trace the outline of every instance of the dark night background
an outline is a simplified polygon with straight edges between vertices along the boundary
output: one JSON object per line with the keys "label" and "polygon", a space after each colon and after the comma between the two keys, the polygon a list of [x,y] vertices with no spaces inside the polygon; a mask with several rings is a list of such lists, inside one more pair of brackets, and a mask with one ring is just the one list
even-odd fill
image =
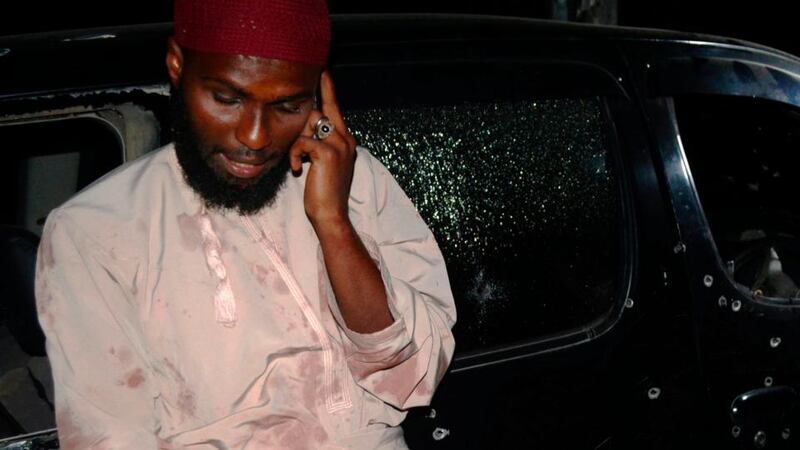
{"label": "dark night background", "polygon": [[[794,12],[798,0],[762,0],[758,2],[737,2],[730,0],[481,0],[436,0],[366,1],[328,0],[331,13],[417,12],[488,14],[546,18],[558,17],[578,21],[587,21],[585,14],[581,16],[578,11],[588,5],[615,11],[617,25],[673,29],[733,37],[760,43],[800,55],[800,40],[795,35],[797,17]],[[24,1],[6,2],[0,18],[0,35],[6,35],[49,30],[171,21],[171,0],[143,0],[135,2],[56,2]]]}

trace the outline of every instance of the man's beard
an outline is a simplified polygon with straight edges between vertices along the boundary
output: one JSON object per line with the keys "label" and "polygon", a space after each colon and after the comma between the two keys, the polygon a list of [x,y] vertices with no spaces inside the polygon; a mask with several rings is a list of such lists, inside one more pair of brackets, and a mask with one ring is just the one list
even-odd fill
{"label": "man's beard", "polygon": [[[173,136],[177,158],[183,172],[185,180],[194,191],[199,194],[209,209],[232,209],[243,215],[253,215],[266,206],[271,206],[284,183],[290,166],[287,151],[275,166],[263,173],[254,180],[243,180],[230,176],[226,177],[216,173],[212,167],[214,154],[225,151],[223,149],[206,145],[192,123],[180,89],[171,89],[170,108]],[[252,151],[244,147],[235,151],[245,153]]]}

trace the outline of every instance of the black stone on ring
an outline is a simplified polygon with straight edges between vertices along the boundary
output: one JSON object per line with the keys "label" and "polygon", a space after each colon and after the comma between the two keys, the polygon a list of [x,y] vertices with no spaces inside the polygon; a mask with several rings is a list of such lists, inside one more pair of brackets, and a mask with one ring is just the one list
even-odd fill
{"label": "black stone on ring", "polygon": [[316,123],[315,126],[314,139],[323,140],[330,136],[334,130],[334,126],[326,116],[322,116]]}

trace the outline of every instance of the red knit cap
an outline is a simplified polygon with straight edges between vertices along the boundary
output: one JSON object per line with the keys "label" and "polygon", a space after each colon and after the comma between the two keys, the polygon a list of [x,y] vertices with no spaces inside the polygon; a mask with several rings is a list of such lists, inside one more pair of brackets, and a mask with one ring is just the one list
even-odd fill
{"label": "red knit cap", "polygon": [[330,42],[330,21],[325,0],[175,0],[174,16],[175,40],[181,46],[197,50],[220,53],[238,54],[322,65],[326,63]]}

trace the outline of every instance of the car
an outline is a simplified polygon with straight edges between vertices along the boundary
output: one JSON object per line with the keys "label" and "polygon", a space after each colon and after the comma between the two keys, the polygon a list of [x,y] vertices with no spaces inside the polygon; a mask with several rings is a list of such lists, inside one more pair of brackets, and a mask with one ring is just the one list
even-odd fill
{"label": "car", "polygon": [[[800,142],[800,58],[739,40],[669,31],[561,23],[530,19],[457,15],[335,15],[330,66],[346,121],[357,139],[390,169],[433,231],[445,257],[458,309],[455,357],[430,406],[413,410],[403,426],[410,448],[796,448],[800,439],[797,390],[800,377],[800,211],[797,201]],[[48,212],[107,171],[170,141],[168,84],[163,64],[170,23],[4,37],[0,41],[0,137],[7,158],[1,177],[10,207],[3,209],[4,311],[3,343],[7,344],[0,381],[0,449],[57,448],[46,362],[32,294],[33,252]]]}

